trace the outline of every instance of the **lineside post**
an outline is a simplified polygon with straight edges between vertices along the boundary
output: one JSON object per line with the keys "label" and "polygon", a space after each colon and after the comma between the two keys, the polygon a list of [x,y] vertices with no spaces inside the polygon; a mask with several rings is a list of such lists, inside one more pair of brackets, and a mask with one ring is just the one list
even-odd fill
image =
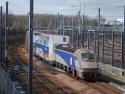
{"label": "lineside post", "polygon": [[6,9],[5,22],[5,69],[7,72],[7,48],[8,44],[7,46],[8,42],[8,38],[7,40],[8,36],[8,1],[6,1]]}
{"label": "lineside post", "polygon": [[1,16],[0,21],[0,61],[2,61],[2,40],[3,42],[2,37],[2,29],[3,31],[2,26],[2,14],[3,16],[2,9],[2,5],[0,8],[0,18]]}
{"label": "lineside post", "polygon": [[[98,23],[97,36],[97,48],[96,52],[97,50],[96,62],[99,62],[99,37],[100,25],[100,13],[101,15],[100,11],[100,7],[98,10]],[[96,49],[96,48],[95,47],[95,49]]]}
{"label": "lineside post", "polygon": [[122,42],[122,57],[121,68],[125,69],[123,68],[125,68],[125,59],[124,61],[125,55],[124,57],[125,51],[125,45],[124,47],[125,41],[125,4],[124,6],[124,19],[123,28],[123,32],[121,32]]}
{"label": "lineside post", "polygon": [[28,78],[28,94],[32,94],[32,76],[33,62],[33,7],[34,3],[33,5],[34,1],[35,0],[30,0],[30,7],[29,20],[29,27],[30,37],[29,41],[30,39],[29,43],[30,41],[29,46],[29,61],[28,64],[29,62],[28,69],[29,67]]}

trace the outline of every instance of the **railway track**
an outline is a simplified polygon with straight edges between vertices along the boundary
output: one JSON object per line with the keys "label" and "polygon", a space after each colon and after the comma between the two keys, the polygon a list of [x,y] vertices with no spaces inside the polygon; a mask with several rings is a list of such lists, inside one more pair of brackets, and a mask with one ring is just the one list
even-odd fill
{"label": "railway track", "polygon": [[[51,81],[44,75],[41,74],[44,73],[40,71],[42,70],[39,70],[38,66],[34,66],[33,73],[33,89],[34,87],[33,91],[34,93],[32,94],[77,94],[76,92],[68,87],[61,87]],[[25,71],[25,75],[24,72],[22,74],[24,74],[18,77],[20,77],[19,80],[23,83],[21,84],[25,87],[25,91],[26,89],[28,84],[27,79],[28,81],[27,77],[28,79],[27,75],[29,74],[27,73],[28,69],[27,71],[28,67],[27,62],[22,59],[19,55],[20,54],[14,53],[12,54],[11,55],[11,56],[14,61],[14,62],[18,63],[18,65],[22,67],[20,68],[24,70],[22,71]],[[15,49],[11,51],[13,52],[15,50],[18,45],[15,45],[15,48],[12,49]]]}
{"label": "railway track", "polygon": [[[94,94],[122,94],[122,91],[119,90],[115,88],[110,86],[107,84],[103,82],[95,82],[97,83],[88,82],[81,80],[77,80],[80,81],[84,86],[84,84],[88,86],[88,87],[89,88],[78,91],[71,88],[69,86],[63,85],[65,83],[61,82],[63,83],[57,81],[57,83],[56,84],[56,79],[52,81],[51,79],[54,79],[50,74],[45,71],[51,70],[49,72],[51,71],[51,73],[56,74],[58,74],[58,72],[50,69],[46,68],[48,65],[44,64],[46,65],[40,66],[43,64],[39,63],[35,63],[38,62],[42,62],[40,61],[36,58],[34,58],[33,69],[33,94],[89,94],[93,94],[93,92],[89,93],[90,90],[93,90],[97,92],[95,93]],[[19,74],[19,80],[26,91],[27,89],[28,82],[27,80],[28,76],[27,78],[27,71],[28,73],[27,67],[28,63],[27,65],[28,58],[27,60],[25,53],[26,54],[28,53],[24,51],[21,51],[21,49],[24,49],[24,45],[20,44],[14,44],[14,45],[9,47],[10,54],[11,58],[13,61],[14,62],[18,63],[19,67],[20,65],[23,72]],[[16,53],[13,53],[14,52]]]}
{"label": "railway track", "polygon": [[103,92],[103,94],[118,94],[122,93],[117,90],[113,88],[107,84],[105,83],[101,83],[97,82],[95,83],[90,83],[90,85],[96,89],[97,89],[101,92]]}

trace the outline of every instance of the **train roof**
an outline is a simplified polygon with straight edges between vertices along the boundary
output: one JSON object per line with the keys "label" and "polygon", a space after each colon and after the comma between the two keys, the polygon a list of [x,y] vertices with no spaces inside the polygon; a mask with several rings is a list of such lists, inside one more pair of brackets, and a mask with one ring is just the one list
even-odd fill
{"label": "train roof", "polygon": [[34,34],[41,34],[45,36],[60,36],[65,37],[63,36],[67,37],[69,36],[63,35],[57,35],[57,32],[44,31],[40,30],[38,31],[34,31]]}
{"label": "train roof", "polygon": [[70,45],[59,45],[55,48],[58,49],[66,51],[73,53],[77,50]]}
{"label": "train roof", "polygon": [[72,46],[74,45],[68,45],[70,44],[66,45],[59,45],[55,48],[58,49],[66,51],[73,53],[77,50],[78,52],[83,53],[93,53],[95,52],[91,49],[85,48],[81,48],[79,49]]}
{"label": "train roof", "polygon": [[94,50],[86,48],[83,48],[76,50],[81,53],[94,53]]}

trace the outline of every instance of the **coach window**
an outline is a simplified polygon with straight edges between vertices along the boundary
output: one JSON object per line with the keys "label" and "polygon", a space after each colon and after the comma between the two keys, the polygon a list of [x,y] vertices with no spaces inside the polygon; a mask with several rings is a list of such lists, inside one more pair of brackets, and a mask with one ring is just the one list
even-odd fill
{"label": "coach window", "polygon": [[63,42],[66,42],[66,37],[63,37]]}

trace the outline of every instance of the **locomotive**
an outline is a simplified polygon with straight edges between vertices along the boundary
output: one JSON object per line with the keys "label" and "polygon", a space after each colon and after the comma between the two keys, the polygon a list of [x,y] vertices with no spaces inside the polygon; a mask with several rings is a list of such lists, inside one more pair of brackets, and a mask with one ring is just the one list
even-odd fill
{"label": "locomotive", "polygon": [[[69,36],[53,34],[44,33],[37,31],[36,30],[33,34],[33,49],[34,55],[38,56],[43,59],[50,63],[51,65],[59,67],[59,68],[64,70],[69,73],[72,73],[72,75],[78,77],[82,79],[91,79],[96,78],[99,70],[98,65],[98,64],[95,60],[95,55],[93,50],[85,48],[75,48],[70,44],[70,40]],[[26,42],[28,48],[28,38],[27,38],[29,34],[26,34]]]}

